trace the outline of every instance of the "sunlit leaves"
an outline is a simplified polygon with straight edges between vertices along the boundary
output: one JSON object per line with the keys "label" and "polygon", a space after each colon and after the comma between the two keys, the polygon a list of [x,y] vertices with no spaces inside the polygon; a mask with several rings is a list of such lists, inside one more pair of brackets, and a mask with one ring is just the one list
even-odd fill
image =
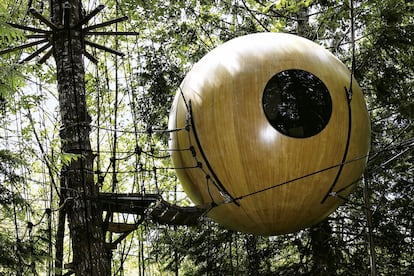
{"label": "sunlit leaves", "polygon": [[[105,2],[106,8],[89,23],[94,24],[125,15],[129,17],[128,21],[105,27],[101,31],[135,31],[136,36],[93,36],[91,40],[123,52],[126,57],[115,60],[114,56],[86,47],[100,61],[96,67],[86,60],[87,69],[86,84],[88,109],[92,118],[91,136],[95,158],[96,179],[103,191],[111,191],[115,182],[117,192],[131,192],[160,190],[168,201],[188,205],[188,199],[174,191],[180,189],[168,158],[168,133],[157,133],[154,129],[166,129],[171,101],[185,75],[195,62],[216,46],[235,37],[250,33],[265,31],[300,33],[327,47],[344,62],[351,66],[351,22],[349,0],[280,0],[276,1],[234,0],[207,1],[185,0],[179,1],[127,0]],[[412,146],[413,94],[414,75],[413,20],[414,5],[409,1],[388,0],[380,1],[358,1],[354,0],[354,21],[356,32],[356,76],[366,95],[372,119],[372,153],[368,166],[376,250],[378,254],[378,272],[385,274],[407,275],[413,263],[412,232],[414,203]],[[139,261],[131,261],[130,266],[146,265],[147,269],[160,274],[178,269],[183,275],[208,274],[229,275],[261,273],[275,275],[311,273],[314,257],[310,235],[306,230],[294,234],[268,238],[258,238],[225,230],[209,221],[195,228],[164,228],[148,223],[119,246],[114,264],[116,269],[120,268],[130,245],[139,256]],[[55,69],[52,61],[44,66],[16,65],[18,52],[0,56],[0,101],[2,108],[2,126],[11,138],[2,140],[4,144],[13,142],[13,150],[0,150],[0,174],[5,184],[18,183],[15,191],[28,193],[18,181],[29,180],[28,189],[36,190],[36,201],[31,202],[31,208],[44,210],[44,198],[50,194],[49,177],[59,178],[59,171],[62,166],[79,159],[79,155],[61,154],[58,136],[59,117],[49,98],[56,102],[56,92],[53,87],[41,96],[36,91],[38,81],[44,86],[55,82]],[[369,270],[362,189],[360,184],[347,203],[329,219],[333,229],[327,242],[335,254],[330,256],[338,262],[335,275],[368,274]],[[24,4],[16,8],[11,1],[0,1],[0,49],[19,44],[24,39],[21,32],[11,28],[6,22],[21,19],[26,8]],[[14,229],[6,231],[7,237],[0,235],[0,258],[5,266],[16,267],[15,250],[5,250],[14,246]],[[22,196],[1,185],[0,199],[9,210]],[[45,242],[45,223],[39,225],[39,243]],[[96,2],[82,1],[86,12],[96,8]],[[27,229],[24,208],[20,207],[20,225]],[[10,212],[3,212],[1,218],[8,217],[8,225],[13,226]],[[44,177],[49,162],[53,176]],[[33,1],[32,5],[40,10],[43,1]],[[23,251],[30,253],[30,245],[22,244]],[[33,112],[33,124],[28,119],[29,111]],[[137,219],[118,216],[119,221]],[[42,211],[31,215],[40,219]],[[42,124],[44,118],[49,118],[50,123]],[[25,83],[31,84],[28,89],[22,89]],[[39,145],[46,147],[44,152],[40,152]],[[44,113],[44,106],[53,109]],[[39,142],[34,138],[35,131],[39,136]],[[30,24],[37,24],[35,20],[29,19]],[[119,173],[111,174],[114,167]],[[21,76],[25,69],[26,79]],[[21,9],[22,16],[16,16]]]}

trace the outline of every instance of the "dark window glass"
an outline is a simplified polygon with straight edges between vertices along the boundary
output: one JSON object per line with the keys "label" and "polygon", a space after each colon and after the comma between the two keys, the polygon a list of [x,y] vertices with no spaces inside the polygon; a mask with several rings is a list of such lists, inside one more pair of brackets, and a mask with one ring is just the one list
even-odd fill
{"label": "dark window glass", "polygon": [[332,104],[330,95],[328,89],[321,80],[311,73],[301,70],[287,70],[274,75],[268,82],[264,90],[262,101],[264,112],[270,124],[280,132],[291,137],[300,138],[306,138],[317,134],[324,129],[330,118],[332,111]]}

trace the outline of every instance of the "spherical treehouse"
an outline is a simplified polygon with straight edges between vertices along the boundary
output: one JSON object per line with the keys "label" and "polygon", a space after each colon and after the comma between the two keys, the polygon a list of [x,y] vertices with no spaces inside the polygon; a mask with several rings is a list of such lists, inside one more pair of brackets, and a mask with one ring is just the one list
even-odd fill
{"label": "spherical treehouse", "polygon": [[261,235],[272,235],[293,232],[313,225],[324,219],[340,205],[353,188],[363,172],[370,143],[370,122],[361,90],[355,80],[351,81],[351,74],[339,60],[322,47],[306,39],[293,35],[277,33],[259,33],[233,39],[214,49],[195,64],[182,83],[173,103],[169,124],[170,129],[186,129],[173,132],[171,138],[172,158],[179,178],[187,194],[197,204],[214,204],[208,215],[214,220],[230,229]]}

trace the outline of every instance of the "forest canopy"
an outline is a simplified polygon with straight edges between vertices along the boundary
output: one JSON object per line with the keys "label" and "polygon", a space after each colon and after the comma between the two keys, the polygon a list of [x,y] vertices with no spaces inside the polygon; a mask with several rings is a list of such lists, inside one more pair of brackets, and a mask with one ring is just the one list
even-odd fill
{"label": "forest canopy", "polygon": [[[280,0],[148,1],[132,0],[114,1],[9,0],[0,2],[0,218],[0,275],[197,275],[410,275],[414,269],[414,158],[413,99],[414,81],[414,3],[404,0],[349,0]],[[363,177],[343,206],[318,225],[290,234],[264,237],[227,230],[203,215],[194,226],[172,226],[161,223],[145,213],[139,215],[113,212],[123,207],[101,199],[100,194],[143,194],[157,197],[148,209],[153,211],[165,202],[181,207],[194,206],[181,187],[169,156],[168,116],[173,99],[183,79],[195,63],[214,48],[233,38],[258,32],[284,32],[305,37],[326,48],[348,66],[362,89],[371,119],[371,150]],[[82,24],[61,36],[56,35],[67,26],[76,26],[77,21]],[[65,66],[69,60],[73,66]]]}

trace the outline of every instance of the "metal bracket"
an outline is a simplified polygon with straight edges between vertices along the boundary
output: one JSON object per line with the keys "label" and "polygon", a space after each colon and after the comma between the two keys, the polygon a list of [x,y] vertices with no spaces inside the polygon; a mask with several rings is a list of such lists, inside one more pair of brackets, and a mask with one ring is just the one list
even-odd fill
{"label": "metal bracket", "polygon": [[53,54],[53,49],[48,49],[54,45],[54,41],[58,33],[67,32],[74,30],[80,31],[84,44],[83,55],[96,65],[99,60],[86,50],[86,46],[90,47],[123,57],[124,55],[122,52],[90,41],[84,38],[88,36],[115,35],[138,35],[137,32],[100,31],[91,31],[125,21],[129,18],[125,16],[89,26],[86,26],[91,19],[104,9],[104,5],[100,4],[93,10],[73,26],[70,26],[68,17],[69,13],[70,5],[67,1],[64,6],[65,12],[65,18],[62,26],[58,26],[38,12],[35,8],[30,8],[29,13],[35,18],[48,27],[48,29],[43,29],[31,27],[13,23],[8,23],[11,27],[34,33],[25,36],[30,40],[35,39],[34,41],[13,47],[2,50],[0,50],[0,55],[36,46],[41,45],[37,50],[22,60],[18,63],[24,63],[30,61],[44,52],[46,53],[38,60],[39,65],[43,63]]}

